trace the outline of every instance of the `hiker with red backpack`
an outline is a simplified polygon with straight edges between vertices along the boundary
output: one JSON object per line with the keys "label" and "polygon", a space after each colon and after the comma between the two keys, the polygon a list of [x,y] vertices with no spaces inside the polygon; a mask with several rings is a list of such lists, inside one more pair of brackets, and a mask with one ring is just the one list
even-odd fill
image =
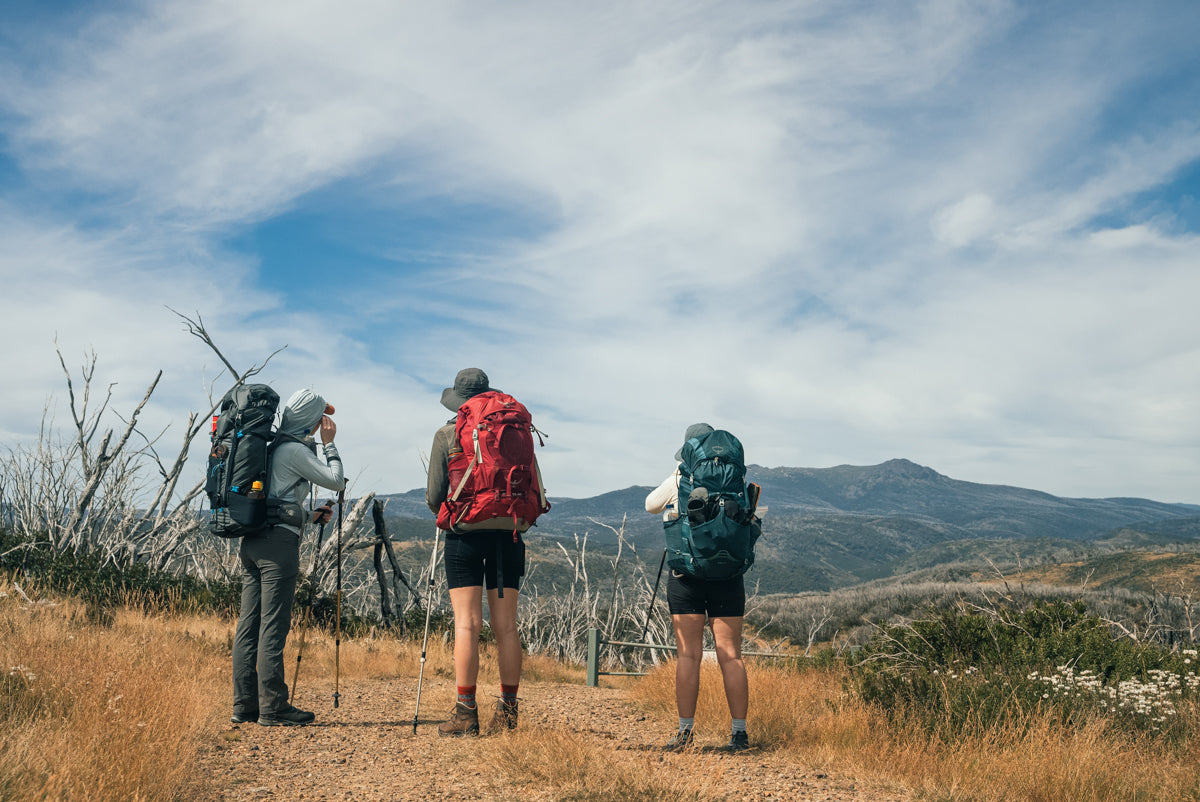
{"label": "hiker with red backpack", "polygon": [[533,449],[533,436],[538,433],[526,408],[511,396],[490,387],[487,375],[481,369],[469,368],[458,372],[453,387],[444,390],[440,403],[457,415],[435,433],[429,461],[426,504],[437,516],[437,528],[445,534],[444,564],[454,620],[454,657],[457,699],[450,719],[438,726],[439,736],[479,735],[479,717],[476,699],[483,593],[486,585],[490,625],[496,639],[501,692],[491,724],[491,730],[515,729],[518,719],[518,694],[523,656],[517,626],[517,608],[520,579],[525,574],[525,544],[521,536],[549,508]]}
{"label": "hiker with red backpack", "polygon": [[680,752],[693,744],[693,727],[698,698],[705,623],[711,628],[731,720],[731,738],[723,749],[736,752],[749,748],[746,724],[749,696],[747,672],[741,655],[743,619],[746,600],[743,575],[754,562],[754,545],[761,532],[761,522],[757,515],[758,486],[745,484],[745,463],[741,444],[734,435],[701,422],[687,428],[683,447],[676,453],[677,469],[645,498],[646,512],[663,515],[667,562],[672,567],[666,592],[676,641],[676,701],[680,728],[663,749]]}

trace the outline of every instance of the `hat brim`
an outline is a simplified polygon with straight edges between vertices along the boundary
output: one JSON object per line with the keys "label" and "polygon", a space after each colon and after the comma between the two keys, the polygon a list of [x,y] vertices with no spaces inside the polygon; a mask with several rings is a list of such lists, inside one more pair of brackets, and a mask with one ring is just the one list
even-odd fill
{"label": "hat brim", "polygon": [[475,394],[470,396],[463,396],[458,393],[452,388],[445,388],[441,397],[441,403],[444,407],[453,412],[457,412],[461,405],[471,398],[484,392],[498,392],[497,388],[490,387]]}

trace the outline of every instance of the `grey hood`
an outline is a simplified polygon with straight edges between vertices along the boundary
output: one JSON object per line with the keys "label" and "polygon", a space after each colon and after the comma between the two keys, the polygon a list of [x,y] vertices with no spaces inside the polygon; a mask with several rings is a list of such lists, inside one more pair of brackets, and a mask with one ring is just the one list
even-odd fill
{"label": "grey hood", "polygon": [[310,389],[302,389],[297,391],[290,397],[285,406],[280,425],[280,431],[302,438],[308,435],[321,419],[326,407],[326,402],[322,396]]}

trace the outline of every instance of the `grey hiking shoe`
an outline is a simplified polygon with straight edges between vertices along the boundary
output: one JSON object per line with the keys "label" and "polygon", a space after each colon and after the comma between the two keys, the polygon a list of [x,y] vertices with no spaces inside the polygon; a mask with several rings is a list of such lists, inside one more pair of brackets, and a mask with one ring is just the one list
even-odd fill
{"label": "grey hiking shoe", "polygon": [[490,729],[494,731],[500,731],[505,729],[512,730],[517,727],[518,719],[518,705],[515,701],[512,705],[507,705],[503,699],[502,699],[497,701],[494,715],[491,721]]}
{"label": "grey hiking shoe", "polygon": [[456,702],[455,708],[450,719],[444,722],[438,726],[439,736],[446,736],[459,737],[479,734],[478,707],[469,707],[460,702]]}
{"label": "grey hiking shoe", "polygon": [[293,706],[289,706],[277,712],[260,714],[257,723],[261,726],[302,726],[310,723],[315,719],[315,715],[311,712],[301,710]]}
{"label": "grey hiking shoe", "polygon": [[730,740],[722,749],[722,751],[733,752],[739,752],[750,748],[747,731],[733,732]]}
{"label": "grey hiking shoe", "polygon": [[693,734],[691,729],[684,729],[677,732],[675,736],[663,746],[664,751],[679,752],[691,746],[693,742]]}
{"label": "grey hiking shoe", "polygon": [[231,723],[235,724],[250,723],[256,723],[259,717],[259,713],[256,711],[246,713],[234,711],[230,718]]}

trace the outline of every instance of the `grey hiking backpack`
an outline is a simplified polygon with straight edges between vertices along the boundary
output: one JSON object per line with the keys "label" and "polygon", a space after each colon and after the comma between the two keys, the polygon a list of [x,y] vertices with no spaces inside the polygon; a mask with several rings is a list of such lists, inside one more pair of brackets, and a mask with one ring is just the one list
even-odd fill
{"label": "grey hiking backpack", "polygon": [[227,392],[220,405],[220,413],[214,423],[205,489],[211,508],[208,530],[219,537],[234,538],[252,535],[278,523],[300,526],[303,521],[303,512],[299,505],[268,498],[270,487],[270,459],[274,447],[280,440],[272,426],[279,403],[279,395],[265,384],[239,384]]}

